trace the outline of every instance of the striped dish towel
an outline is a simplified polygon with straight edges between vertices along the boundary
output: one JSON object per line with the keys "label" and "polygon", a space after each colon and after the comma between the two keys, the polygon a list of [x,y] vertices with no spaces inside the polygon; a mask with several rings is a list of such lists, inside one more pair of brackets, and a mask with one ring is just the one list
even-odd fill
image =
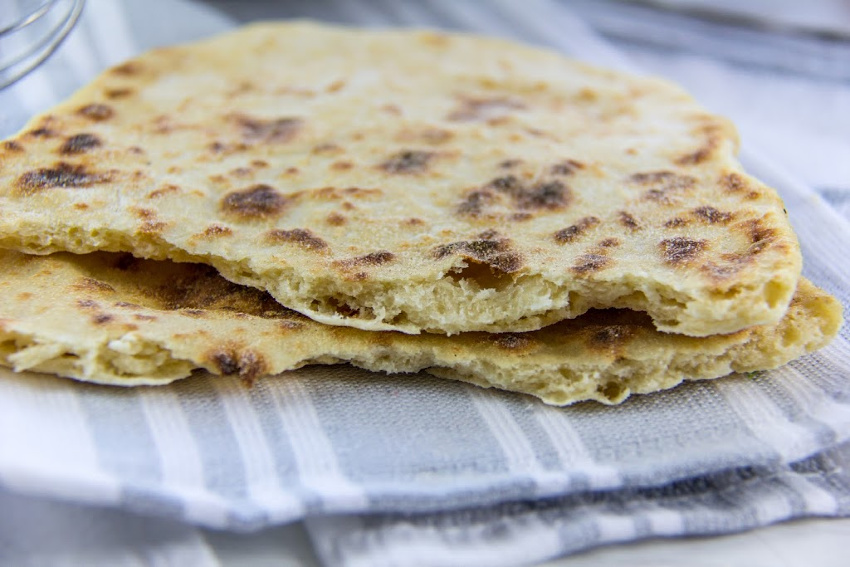
{"label": "striped dish towel", "polygon": [[[586,403],[564,409],[545,406],[531,399],[419,375],[385,376],[343,366],[307,368],[245,388],[236,379],[201,376],[166,387],[126,390],[75,383],[47,376],[0,371],[0,501],[19,511],[21,494],[89,506],[104,506],[155,517],[192,540],[191,525],[242,532],[304,519],[319,556],[326,565],[508,565],[528,563],[598,545],[650,537],[738,531],[794,517],[850,515],[850,481],[845,471],[850,435],[850,331],[847,325],[827,349],[773,372],[684,385],[670,392],[634,398],[615,409]],[[224,30],[230,23],[211,14],[199,19],[188,4],[163,0],[115,2],[91,0],[80,27],[47,66],[0,95],[0,125],[6,135],[32,114],[66,95],[98,69],[147,47]],[[628,62],[559,5],[544,0],[467,2],[340,1],[296,4],[320,17],[368,25],[408,24],[489,32],[547,45],[592,62],[628,69]],[[782,193],[799,235],[806,261],[805,274],[850,307],[850,225],[814,192],[745,147],[745,166]],[[0,520],[0,563],[16,560],[10,546],[12,522]],[[138,564],[109,557],[103,564]],[[177,549],[166,564],[180,564]]]}

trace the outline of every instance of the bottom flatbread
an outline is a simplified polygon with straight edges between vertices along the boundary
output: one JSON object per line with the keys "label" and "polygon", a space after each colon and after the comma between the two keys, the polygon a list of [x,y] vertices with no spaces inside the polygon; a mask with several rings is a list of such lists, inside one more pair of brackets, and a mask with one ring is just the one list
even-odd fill
{"label": "bottom flatbread", "polygon": [[716,378],[730,373],[772,369],[826,344],[837,333],[841,322],[841,306],[834,298],[802,279],[786,316],[777,325],[756,327],[731,334],[697,338],[658,332],[644,314],[622,310],[595,311],[534,332],[515,334],[466,333],[452,336],[372,332],[322,325],[283,307],[261,291],[229,283],[207,266],[135,259],[129,255],[109,254],[31,256],[0,250],[0,363],[18,370],[42,371],[94,383],[129,386],[165,384],[191,375],[197,368],[221,375],[238,375],[247,381],[312,364],[348,363],[374,371],[415,372],[422,370],[441,377],[533,395],[552,405],[564,405],[588,399],[615,405],[633,393],[647,393],[670,388],[685,380]]}

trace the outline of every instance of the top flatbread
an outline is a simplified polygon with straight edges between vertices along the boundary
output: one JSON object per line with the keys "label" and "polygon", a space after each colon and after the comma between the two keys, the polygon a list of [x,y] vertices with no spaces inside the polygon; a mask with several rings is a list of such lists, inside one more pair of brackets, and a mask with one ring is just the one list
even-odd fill
{"label": "top flatbread", "polygon": [[109,70],[62,105],[35,119],[0,150],[0,245],[30,252],[126,250],[141,257],[210,263],[230,280],[268,290],[280,302],[321,322],[364,329],[438,332],[528,330],[599,307],[623,307],[646,311],[660,330],[700,337],[778,321],[786,310],[800,274],[800,250],[775,192],[744,173],[735,158],[736,135],[729,123],[706,112],[679,89],[667,83],[590,68],[552,53],[493,39],[408,31],[374,32],[296,23],[255,25],[197,44],[157,50]]}

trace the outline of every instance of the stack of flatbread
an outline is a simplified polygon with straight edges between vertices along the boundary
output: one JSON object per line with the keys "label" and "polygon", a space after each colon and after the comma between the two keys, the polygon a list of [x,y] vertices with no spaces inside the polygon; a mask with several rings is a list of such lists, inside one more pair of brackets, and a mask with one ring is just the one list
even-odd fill
{"label": "stack of flatbread", "polygon": [[201,43],[156,50],[109,70],[64,103],[35,119],[0,149],[0,364],[106,384],[154,386],[189,376],[197,369],[254,380],[306,365],[347,362],[375,371],[427,373],[537,396],[548,403],[562,405],[589,399],[616,404],[629,396],[669,388],[683,381],[774,368],[827,343],[840,327],[840,304],[800,276],[801,253],[778,194],[744,172],[735,158],[737,137],[730,123],[708,113],[678,88],[660,80],[633,77],[581,65],[555,54],[493,39],[410,31],[359,31],[302,23],[254,25]]}

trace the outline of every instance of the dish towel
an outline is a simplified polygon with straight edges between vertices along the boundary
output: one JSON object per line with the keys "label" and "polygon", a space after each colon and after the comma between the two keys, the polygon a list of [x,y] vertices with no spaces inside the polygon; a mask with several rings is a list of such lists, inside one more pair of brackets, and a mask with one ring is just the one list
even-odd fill
{"label": "dish towel", "polygon": [[[165,387],[126,390],[82,384],[47,376],[0,371],[0,565],[215,565],[193,526],[244,532],[303,519],[321,562],[328,566],[385,565],[509,565],[526,564],[600,545],[652,537],[730,533],[796,517],[850,515],[850,328],[846,325],[828,348],[776,371],[687,384],[665,393],[634,397],[617,408],[586,403],[566,408],[548,407],[530,398],[417,375],[385,376],[343,366],[307,368],[245,387],[236,379],[200,376]],[[233,24],[220,17],[189,18],[191,5],[172,1],[121,2],[90,0],[79,28],[52,60],[31,76],[0,93],[0,134],[10,134],[32,114],[66,95],[98,69],[148,47],[218,32]],[[629,70],[632,64],[560,4],[551,0],[394,2],[392,1],[293,2],[306,15],[364,25],[407,24],[484,32],[549,46],[590,62]],[[744,166],[782,194],[803,247],[806,276],[838,297],[850,312],[850,223],[813,190],[755,152],[744,140]]]}

